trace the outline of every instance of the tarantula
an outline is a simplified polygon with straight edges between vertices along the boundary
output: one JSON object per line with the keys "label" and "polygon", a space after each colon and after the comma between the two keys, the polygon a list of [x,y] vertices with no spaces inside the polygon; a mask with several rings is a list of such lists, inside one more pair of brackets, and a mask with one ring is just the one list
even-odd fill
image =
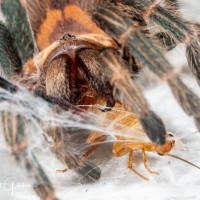
{"label": "tarantula", "polygon": [[[79,114],[85,110],[76,110],[76,106],[86,104],[84,95],[92,90],[94,99],[102,97],[106,99],[106,104],[102,112],[109,112],[115,105],[115,101],[119,101],[130,108],[138,117],[143,128],[150,139],[159,146],[165,144],[166,131],[163,122],[150,108],[135,79],[135,75],[142,70],[143,65],[147,67],[160,78],[168,82],[172,92],[182,108],[189,116],[193,116],[197,126],[200,130],[200,99],[184,84],[164,57],[164,53],[181,43],[185,43],[188,62],[190,67],[198,82],[200,81],[199,68],[200,63],[199,56],[200,49],[199,44],[199,25],[190,22],[181,17],[176,0],[165,0],[161,2],[156,0],[60,0],[56,1],[50,0],[1,0],[1,7],[2,11],[8,21],[0,23],[0,56],[1,70],[0,87],[12,93],[22,92],[21,85],[33,94],[40,97],[51,105],[55,112],[64,112],[70,110]],[[28,153],[27,131],[24,127],[24,117],[18,114],[13,114],[12,111],[2,111],[2,118],[6,140],[18,162],[25,163],[24,169],[33,177],[36,185],[34,188],[41,199],[57,199],[53,187],[39,164],[33,152]],[[92,180],[97,180],[100,176],[100,169],[88,161],[83,160],[82,156],[71,150],[74,142],[65,137],[65,133],[72,136],[74,129],[67,130],[60,127],[56,127],[45,130],[55,143],[52,150],[60,160],[70,168]],[[6,98],[1,98],[1,101],[6,101]]]}

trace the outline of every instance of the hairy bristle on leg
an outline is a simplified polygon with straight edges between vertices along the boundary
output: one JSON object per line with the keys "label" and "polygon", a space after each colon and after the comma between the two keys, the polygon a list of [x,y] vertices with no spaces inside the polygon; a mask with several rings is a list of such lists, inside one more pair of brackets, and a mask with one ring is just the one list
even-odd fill
{"label": "hairy bristle on leg", "polygon": [[128,71],[128,69],[124,64],[123,62],[118,59],[119,57],[115,51],[110,49],[107,49],[102,52],[100,56],[102,63],[103,66],[107,76],[107,79],[110,80],[113,85],[114,89],[119,91],[125,101],[129,106],[133,112],[137,114],[144,129],[147,134],[152,141],[160,145],[164,144],[165,142],[165,136],[166,132],[165,127],[161,119],[152,111],[150,111],[149,107],[145,99],[137,85],[131,77]]}

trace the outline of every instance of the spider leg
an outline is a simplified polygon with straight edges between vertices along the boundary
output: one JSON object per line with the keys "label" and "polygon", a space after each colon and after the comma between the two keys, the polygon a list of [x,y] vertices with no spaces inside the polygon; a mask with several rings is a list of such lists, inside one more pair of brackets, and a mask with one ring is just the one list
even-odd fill
{"label": "spider leg", "polygon": [[15,114],[12,112],[3,111],[1,114],[6,142],[10,146],[12,153],[14,156],[17,162],[26,172],[28,177],[32,180],[33,188],[41,199],[44,200],[50,199],[55,200],[58,198],[55,195],[55,190],[52,184],[45,173],[42,167],[39,163],[36,156],[34,154],[29,148],[28,135],[28,131],[24,124],[27,124],[27,120],[22,117],[22,116]]}
{"label": "spider leg", "polygon": [[[81,175],[81,179],[85,182],[91,181],[95,181],[99,179],[101,171],[100,171],[99,167],[98,167],[92,163],[84,159],[77,151],[75,144],[70,140],[68,136],[73,134],[75,130],[71,129],[67,129],[55,127],[52,128],[49,128],[45,130],[48,134],[48,135],[52,137],[55,143],[52,147],[51,149],[52,151],[61,162],[69,168],[67,169],[72,169],[80,175]],[[80,131],[82,130],[77,130]]]}
{"label": "spider leg", "polygon": [[177,11],[178,11],[179,7],[179,3],[178,0],[165,0],[166,5],[165,8],[166,6],[169,10],[171,7],[172,10]]}
{"label": "spider leg", "polygon": [[[2,13],[5,15],[6,19],[5,26],[10,29],[9,30],[14,40],[12,43],[14,42],[18,49],[18,52],[21,59],[24,64],[28,59],[32,58],[34,51],[37,47],[34,43],[34,41],[30,26],[26,16],[25,10],[21,5],[19,1],[21,0],[2,0],[0,4],[1,6]],[[15,57],[18,55],[18,54],[10,54],[10,58]],[[20,67],[22,66],[19,62],[18,64],[20,64],[15,66]],[[10,41],[8,47],[12,48],[11,47],[11,46]]]}
{"label": "spider leg", "polygon": [[157,174],[158,176],[158,173],[150,170],[147,164],[146,154],[144,149],[142,149],[142,155],[143,163],[147,171],[152,174]]}
{"label": "spider leg", "polygon": [[[108,80],[112,80],[114,87],[115,88],[122,93],[123,98],[126,99],[128,104],[131,108],[133,112],[137,114],[143,127],[147,134],[153,142],[160,144],[165,143],[165,137],[166,131],[162,121],[158,116],[150,110],[148,105],[145,99],[138,88],[136,84],[132,79],[127,67],[123,62],[119,60],[119,57],[114,50],[109,49],[102,52],[101,57],[106,75]],[[113,11],[113,12],[109,9],[101,7],[97,11],[94,15],[95,21],[99,21],[99,25],[103,28],[112,36],[117,39],[115,35],[119,35],[118,30],[121,34],[124,32],[120,30],[124,25],[126,30],[126,21],[131,23],[132,22],[129,18],[127,19],[117,15],[118,11]],[[138,53],[137,48],[131,47],[131,50],[136,51],[137,55]],[[146,63],[148,64],[149,62],[147,59]],[[144,52],[143,48],[141,52]]]}
{"label": "spider leg", "polygon": [[0,58],[1,68],[0,75],[5,76],[3,77],[8,77],[20,71],[22,64],[22,63],[15,45],[14,42],[14,40],[11,35],[9,31],[4,24],[0,21]]}
{"label": "spider leg", "polygon": [[170,77],[172,78],[168,79],[168,83],[175,97],[185,112],[190,116],[194,116],[195,123],[198,129],[200,130],[200,117],[199,115],[200,101],[199,97],[192,91],[179,79],[177,75],[174,75],[174,77]]}
{"label": "spider leg", "polygon": [[[119,12],[117,8],[113,6],[108,8],[101,6],[94,15],[95,19],[101,28],[102,28],[116,40],[123,48],[127,48],[132,56],[137,58],[144,64],[154,73],[162,79],[167,80],[172,91],[175,97],[178,101],[180,105],[186,113],[190,116],[194,116],[198,129],[200,123],[199,118],[200,120],[200,101],[197,95],[196,95],[177,77],[168,61],[164,57],[162,52],[157,45],[153,43],[151,39],[146,38],[142,31],[139,27],[135,27],[135,23],[128,17]],[[113,67],[113,72],[117,70],[117,67]],[[128,94],[134,94],[133,92]],[[146,106],[142,108],[147,108]]]}
{"label": "spider leg", "polygon": [[188,63],[193,73],[196,77],[198,82],[200,81],[200,67],[199,69],[200,63],[199,54],[200,50],[199,39],[199,28],[197,25],[190,22],[182,18],[178,12],[174,12],[174,9],[168,9],[161,6],[159,2],[155,1],[147,0],[140,1],[136,0],[131,1],[127,0],[124,1],[120,0],[115,0],[113,1],[119,5],[125,5],[128,9],[132,9],[135,14],[136,10],[148,25],[150,21],[151,22],[155,23],[158,27],[157,31],[166,33],[176,44],[182,43],[186,44],[186,51]]}
{"label": "spider leg", "polygon": [[[100,177],[100,169],[92,163],[88,161],[83,159],[81,154],[79,153],[74,152],[70,149],[70,145],[73,146],[73,142],[70,143],[67,137],[64,137],[63,141],[59,140],[59,134],[64,135],[68,135],[73,133],[73,131],[71,131],[67,130],[67,134],[65,130],[64,132],[61,127],[56,129],[56,135],[51,135],[55,132],[50,129],[45,131],[49,134],[49,136],[53,138],[55,143],[54,147],[51,150],[56,154],[57,158],[61,160],[61,162],[69,167],[69,169],[73,169],[75,171],[80,175],[83,176],[83,180],[90,181],[95,181],[99,179]],[[42,94],[42,95],[38,93],[37,96],[40,96],[51,104],[55,104],[59,106],[59,111],[63,112],[63,107],[65,109],[64,110],[69,110],[69,104],[68,104],[64,101],[59,101],[59,98],[54,97],[56,98],[50,96],[56,96],[58,95],[53,92],[55,92],[54,87],[53,89],[47,80],[48,89],[47,94],[48,95]],[[20,91],[20,89],[11,83],[1,78],[0,79],[0,84],[4,89],[9,90],[9,91],[14,93]],[[61,69],[65,65],[64,61],[60,59],[61,67]],[[47,75],[50,80],[51,76],[50,78],[52,72],[48,71]],[[10,54],[11,59],[13,56],[18,54],[14,52],[14,55],[11,52]],[[8,46],[9,48],[9,43],[8,43],[4,45],[2,49]],[[5,65],[4,69],[5,68],[10,65],[8,61]],[[15,63],[14,63],[12,67],[14,68],[19,65]],[[50,69],[57,70],[51,66],[50,65]],[[67,86],[66,82],[66,78],[63,83]],[[7,34],[7,28],[3,27],[6,31],[5,31]],[[2,38],[3,40],[5,36],[3,34]],[[12,44],[13,44],[11,40],[8,41]],[[20,70],[22,65],[20,62]],[[108,106],[110,106],[110,102]],[[56,109],[57,111],[57,106]],[[68,109],[67,108],[68,105]]]}
{"label": "spider leg", "polygon": [[[69,169],[72,169],[82,176],[84,177],[82,181],[95,181],[99,179],[100,177],[100,169],[92,163],[84,159],[78,152],[76,154],[76,148],[75,150],[74,144],[69,138],[68,136],[74,132],[72,129],[67,130],[62,128],[53,128],[49,127],[45,132],[52,138],[55,144],[52,146],[51,150],[62,163],[68,166]],[[15,93],[20,91],[20,88],[16,86],[10,82],[0,77],[0,87],[4,88],[6,90],[10,91],[11,93]],[[49,103],[55,106],[60,106],[56,109],[58,113],[59,112],[61,112],[65,111],[61,108],[65,108],[69,105],[64,102],[57,101],[57,99],[45,97],[42,96],[43,99]],[[8,122],[11,123],[11,121]]]}
{"label": "spider leg", "polygon": [[142,178],[148,181],[149,179],[145,177],[139,173],[134,169],[132,163],[133,165],[133,157],[134,151],[132,150],[130,150],[129,157],[128,168],[136,174]]}
{"label": "spider leg", "polygon": [[10,91],[9,92],[13,93],[17,92],[18,89],[19,88],[10,82],[1,77],[0,78],[0,87],[5,89],[6,90]]}
{"label": "spider leg", "polygon": [[186,113],[190,116],[194,116],[194,118],[198,128],[199,128],[200,120],[199,122],[200,117],[199,112],[200,112],[199,108],[200,104],[200,100],[198,96],[185,85],[173,70],[169,63],[161,54],[162,54],[159,48],[155,45],[154,45],[152,41],[145,38],[141,35],[140,38],[143,43],[145,48],[152,49],[152,56],[159,59],[156,60],[160,62],[160,64],[155,65],[155,68],[149,68],[149,69],[162,79],[167,80],[168,83],[173,93],[179,104]]}
{"label": "spider leg", "polygon": [[116,91],[117,89],[121,94],[123,98],[132,110],[133,112],[137,114],[144,129],[147,134],[152,141],[156,143],[161,145],[165,143],[165,137],[166,131],[164,125],[162,121],[154,112],[150,110],[148,105],[138,86],[131,77],[129,72],[127,68],[123,62],[119,60],[119,55],[114,51],[116,50],[108,49],[102,52],[100,56],[102,60],[102,64],[105,68],[104,70],[108,80],[111,80],[111,84],[112,82]]}
{"label": "spider leg", "polygon": [[[10,64],[11,63],[13,72],[15,68],[19,69],[17,72],[21,70],[22,64],[19,57],[24,62],[31,57],[32,57],[34,49],[33,38],[29,31],[29,26],[24,15],[24,10],[19,3],[19,1],[15,0],[11,1],[9,0],[7,1],[2,1],[1,6],[4,13],[8,19],[8,26],[10,26],[13,35],[10,34],[4,25],[2,25],[2,34],[0,34],[2,46],[1,50],[6,51],[2,57],[7,59],[6,63],[3,67],[3,70],[7,69]],[[83,159],[82,156],[70,151],[70,145],[65,140],[66,144],[65,145],[63,141],[52,150],[61,161],[70,168],[76,171],[80,175],[85,177],[89,180],[94,181],[100,178],[100,169],[93,164],[88,161]],[[59,111],[63,111],[62,107],[65,109],[70,108],[66,102],[58,101],[58,98],[46,96],[43,93],[42,96],[46,100],[51,104],[53,104],[53,108],[57,104],[59,108]],[[9,82],[4,80],[0,78],[1,86],[10,91],[11,92],[17,92],[21,90],[18,87]],[[57,130],[56,136],[51,134],[55,132],[48,129],[47,133],[55,140],[55,144],[60,142],[58,137],[60,130]],[[17,56],[18,54],[16,48],[12,46],[13,42],[12,37],[14,38],[18,48],[20,56]],[[57,96],[52,93],[52,88],[47,88],[49,89],[48,94]],[[17,57],[19,62],[17,63],[10,60]],[[25,48],[22,44],[21,39],[24,38]],[[17,26],[12,26],[17,22]],[[14,19],[18,19],[15,23]],[[24,30],[20,30],[23,26]],[[8,39],[4,37],[8,35]],[[18,32],[20,34],[14,34]],[[7,51],[6,47],[9,47]],[[39,96],[41,94],[36,94]]]}

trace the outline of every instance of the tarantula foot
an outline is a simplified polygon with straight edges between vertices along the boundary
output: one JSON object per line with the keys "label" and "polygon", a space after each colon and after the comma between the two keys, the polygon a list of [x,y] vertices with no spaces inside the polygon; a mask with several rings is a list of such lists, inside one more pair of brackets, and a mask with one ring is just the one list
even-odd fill
{"label": "tarantula foot", "polygon": [[166,130],[164,125],[162,121],[154,112],[150,111],[149,115],[146,117],[142,117],[141,116],[140,121],[145,131],[151,140],[155,143],[159,145],[161,145],[165,144],[165,138]]}
{"label": "tarantula foot", "polygon": [[95,165],[92,163],[88,161],[86,161],[84,166],[76,171],[82,176],[80,180],[80,181],[84,183],[87,182],[94,182],[98,180],[100,178],[101,172],[100,168]]}

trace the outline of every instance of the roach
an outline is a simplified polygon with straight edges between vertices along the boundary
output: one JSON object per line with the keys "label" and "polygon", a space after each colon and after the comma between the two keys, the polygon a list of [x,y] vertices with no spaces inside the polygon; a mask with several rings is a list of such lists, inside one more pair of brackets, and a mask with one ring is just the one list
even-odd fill
{"label": "roach", "polygon": [[[164,156],[168,156],[180,160],[193,166],[200,169],[200,167],[184,159],[170,153],[170,151],[174,148],[176,140],[174,136],[176,136],[170,132],[167,132],[165,138],[166,136],[166,142],[164,145],[160,145],[156,144],[149,140],[146,135],[141,125],[139,120],[136,115],[129,110],[129,109],[124,107],[120,102],[116,102],[115,107],[110,112],[104,113],[97,107],[93,106],[89,108],[89,110],[101,116],[103,120],[102,121],[102,125],[104,128],[109,130],[107,134],[97,131],[92,131],[89,136],[86,143],[91,146],[85,153],[82,157],[86,158],[103,142],[107,140],[109,136],[109,131],[114,132],[114,143],[112,148],[112,152],[116,157],[120,157],[126,154],[129,154],[128,164],[128,168],[136,174],[146,180],[150,180],[138,172],[133,168],[133,158],[136,151],[142,151],[142,159],[145,169],[151,174],[158,174],[158,172],[155,172],[150,169],[147,164],[147,159],[146,152],[154,152],[158,154]],[[96,105],[100,106],[104,105],[106,101],[103,99],[96,99]]]}

